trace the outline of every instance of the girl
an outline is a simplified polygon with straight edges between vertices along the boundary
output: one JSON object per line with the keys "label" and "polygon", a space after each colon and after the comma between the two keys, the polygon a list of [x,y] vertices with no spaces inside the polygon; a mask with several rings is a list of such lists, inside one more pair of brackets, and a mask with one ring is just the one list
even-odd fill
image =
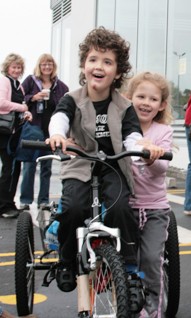
{"label": "girl", "polygon": [[[167,230],[169,222],[168,214],[170,207],[166,194],[166,188],[165,179],[169,161],[149,159],[150,160],[141,160],[132,162],[135,185],[135,199],[131,200],[131,204],[139,221],[141,243],[140,241],[140,270],[145,273],[145,277],[144,281],[146,286],[150,291],[149,297],[147,297],[146,306],[142,311],[140,317],[164,318],[163,305],[163,266],[165,242],[167,239]],[[143,133],[145,143],[151,143],[163,148],[166,151],[171,151],[172,147],[173,131],[170,125],[172,118],[170,102],[170,89],[167,80],[159,74],[147,72],[144,72],[131,79],[128,85],[127,95],[131,100],[138,116]]]}

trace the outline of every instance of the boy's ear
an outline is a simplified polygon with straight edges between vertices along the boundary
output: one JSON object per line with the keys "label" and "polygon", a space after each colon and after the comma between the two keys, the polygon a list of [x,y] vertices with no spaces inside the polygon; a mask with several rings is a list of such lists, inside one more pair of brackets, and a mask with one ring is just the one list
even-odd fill
{"label": "boy's ear", "polygon": [[118,73],[115,77],[115,79],[119,79],[121,76],[121,72],[119,75]]}

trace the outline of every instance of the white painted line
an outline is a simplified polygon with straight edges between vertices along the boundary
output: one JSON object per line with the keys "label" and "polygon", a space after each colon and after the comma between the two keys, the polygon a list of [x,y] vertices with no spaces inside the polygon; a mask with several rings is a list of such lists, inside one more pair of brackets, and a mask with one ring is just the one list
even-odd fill
{"label": "white painted line", "polygon": [[168,192],[167,197],[170,202],[171,202],[183,205],[184,203],[184,197],[179,196],[170,194]]}
{"label": "white painted line", "polygon": [[191,231],[182,227],[178,226],[178,233],[179,243],[190,243],[191,245]]}

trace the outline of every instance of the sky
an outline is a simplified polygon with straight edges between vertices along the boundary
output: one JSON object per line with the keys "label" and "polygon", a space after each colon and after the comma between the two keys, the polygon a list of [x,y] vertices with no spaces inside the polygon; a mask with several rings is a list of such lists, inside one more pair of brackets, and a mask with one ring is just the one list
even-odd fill
{"label": "sky", "polygon": [[0,63],[1,65],[7,55],[11,53],[16,53],[22,56],[25,61],[25,72],[21,80],[22,81],[27,76],[32,73],[38,58],[42,53],[51,53],[51,33],[52,15],[52,11],[50,8],[50,0],[0,0]]}

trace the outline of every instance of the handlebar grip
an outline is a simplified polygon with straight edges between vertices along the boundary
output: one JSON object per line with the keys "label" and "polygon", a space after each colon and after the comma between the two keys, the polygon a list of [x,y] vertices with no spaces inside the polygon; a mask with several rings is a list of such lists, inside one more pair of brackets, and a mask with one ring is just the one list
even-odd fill
{"label": "handlebar grip", "polygon": [[173,156],[172,152],[165,152],[164,155],[159,158],[160,159],[165,160],[169,160],[170,162],[173,158]]}
{"label": "handlebar grip", "polygon": [[21,142],[21,147],[24,148],[37,149],[41,150],[45,150],[52,151],[50,145],[45,143],[44,141],[38,141],[26,140],[22,139]]}
{"label": "handlebar grip", "polygon": [[[172,152],[165,152],[164,155],[159,158],[161,160],[166,160],[171,161],[173,159],[173,155]],[[142,157],[146,159],[149,159],[150,157],[150,151],[148,150],[143,150],[143,155]]]}

